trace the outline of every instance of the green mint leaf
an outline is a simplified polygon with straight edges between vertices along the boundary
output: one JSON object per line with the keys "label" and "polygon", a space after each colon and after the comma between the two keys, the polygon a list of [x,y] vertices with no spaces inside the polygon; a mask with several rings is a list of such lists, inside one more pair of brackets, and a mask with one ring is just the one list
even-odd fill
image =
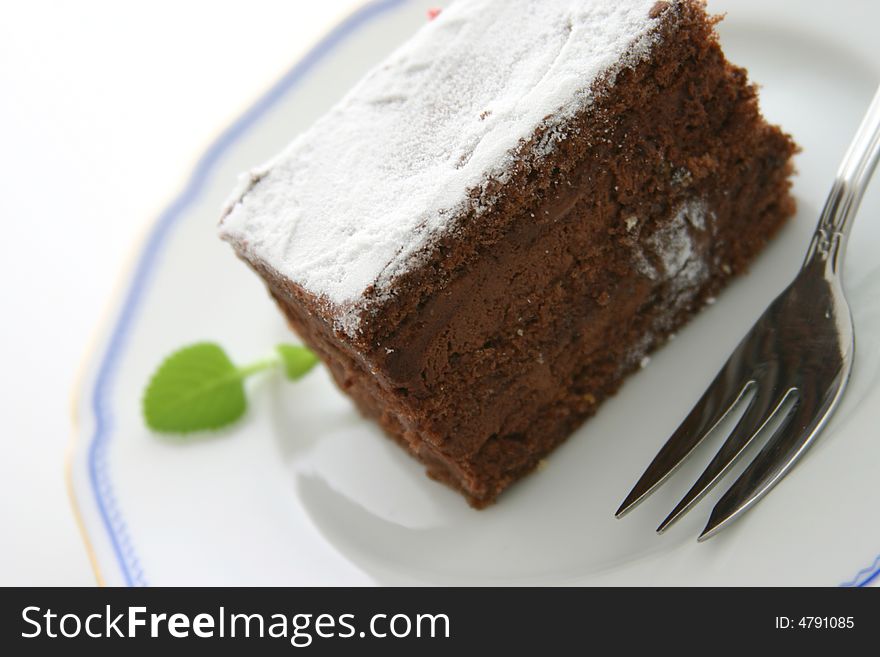
{"label": "green mint leaf", "polygon": [[281,357],[287,378],[293,381],[297,380],[310,371],[319,361],[315,354],[305,347],[296,345],[280,344],[275,347]]}
{"label": "green mint leaf", "polygon": [[198,343],[178,350],[166,358],[152,377],[146,389],[143,400],[143,415],[148,426],[157,432],[183,434],[195,431],[217,429],[233,422],[243,416],[247,405],[243,383],[243,379],[248,373],[235,367],[221,347],[212,343]]}

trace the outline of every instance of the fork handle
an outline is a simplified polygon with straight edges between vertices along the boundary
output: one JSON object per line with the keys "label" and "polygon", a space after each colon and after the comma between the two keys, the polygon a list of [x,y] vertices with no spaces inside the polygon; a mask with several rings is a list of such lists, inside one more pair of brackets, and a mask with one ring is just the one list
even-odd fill
{"label": "fork handle", "polygon": [[849,146],[837,173],[836,178],[825,204],[803,266],[805,268],[818,258],[826,264],[826,271],[839,276],[847,241],[854,218],[868,183],[880,158],[880,88],[879,86],[856,134]]}

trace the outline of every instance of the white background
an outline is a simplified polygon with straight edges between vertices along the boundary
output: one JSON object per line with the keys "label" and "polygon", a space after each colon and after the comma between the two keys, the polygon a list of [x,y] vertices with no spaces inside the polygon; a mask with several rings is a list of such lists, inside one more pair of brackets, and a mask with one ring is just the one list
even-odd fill
{"label": "white background", "polygon": [[80,365],[148,225],[180,188],[195,161],[211,140],[334,24],[360,2],[356,0],[299,0],[103,2],[93,0],[76,2],[10,2],[3,7],[0,34],[0,302],[2,337],[0,341],[0,441],[0,585],[89,585],[95,582],[71,509],[64,481],[64,456],[72,434],[71,401]]}

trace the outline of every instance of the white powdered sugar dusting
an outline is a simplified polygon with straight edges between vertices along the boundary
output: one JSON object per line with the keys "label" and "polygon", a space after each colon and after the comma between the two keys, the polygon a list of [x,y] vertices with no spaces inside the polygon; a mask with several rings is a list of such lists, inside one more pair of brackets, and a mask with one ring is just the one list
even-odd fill
{"label": "white powdered sugar dusting", "polygon": [[705,260],[699,255],[695,246],[694,232],[705,232],[707,221],[711,218],[704,199],[692,199],[679,206],[671,220],[665,224],[647,240],[649,247],[659,260],[663,270],[662,278],[668,281],[673,294],[677,296],[682,292],[696,287],[708,277],[708,266]]}
{"label": "white powdered sugar dusting", "polygon": [[[637,363],[643,368],[651,361],[648,352],[655,344],[655,334],[662,334],[668,330],[678,311],[690,304],[710,275],[709,263],[698,247],[699,240],[708,238],[715,230],[716,215],[702,198],[691,198],[677,207],[667,221],[641,243],[635,243],[632,254],[633,265],[638,272],[652,280],[664,284],[661,311],[655,319],[652,327],[629,351],[621,367],[622,371]],[[667,336],[670,341],[676,337],[674,333]],[[715,299],[709,298],[705,303],[712,303]]]}
{"label": "white powdered sugar dusting", "polygon": [[338,308],[339,328],[354,335],[368,288],[379,299],[391,293],[391,280],[418,263],[418,258],[464,209],[474,209],[476,216],[494,201],[487,188],[492,181],[503,184],[520,146],[540,129],[545,137],[525,156],[540,159],[566,138],[565,122],[592,102],[592,84],[646,59],[654,43],[657,21],[648,15],[656,0],[460,0],[452,4],[371,72],[322,118],[267,165],[244,176],[221,221],[221,235],[247,254]]}
{"label": "white powdered sugar dusting", "polygon": [[[681,204],[675,211],[670,219],[645,240],[644,249],[637,245],[633,252],[633,264],[638,271],[652,280],[667,280],[674,294],[695,287],[705,280],[708,275],[708,266],[704,259],[698,255],[695,243],[695,234],[702,233],[710,229],[713,216],[703,199],[693,198]],[[648,255],[653,256],[654,265]]]}

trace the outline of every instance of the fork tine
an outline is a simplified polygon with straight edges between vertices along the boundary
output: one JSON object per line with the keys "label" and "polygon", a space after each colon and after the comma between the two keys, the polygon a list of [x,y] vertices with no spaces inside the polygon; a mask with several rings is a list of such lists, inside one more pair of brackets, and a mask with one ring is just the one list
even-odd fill
{"label": "fork tine", "polygon": [[813,390],[805,394],[803,390],[798,390],[798,398],[794,406],[758,455],[716,504],[705,528],[697,540],[702,541],[708,539],[738,517],[760,499],[789,472],[823,428],[839,398],[843,387],[839,379],[819,396]]}
{"label": "fork tine", "polygon": [[661,449],[616,512],[615,517],[620,518],[641,502],[673,472],[732,409],[755,382],[743,374],[743,353],[746,348],[745,339],[733,353],[688,415]]}
{"label": "fork tine", "polygon": [[767,380],[762,375],[757,391],[743,415],[720,449],[696,482],[657,529],[657,533],[663,533],[666,529],[695,505],[717,482],[722,476],[738,459],[746,448],[780,410],[788,396],[788,391],[780,392],[773,379]]}

